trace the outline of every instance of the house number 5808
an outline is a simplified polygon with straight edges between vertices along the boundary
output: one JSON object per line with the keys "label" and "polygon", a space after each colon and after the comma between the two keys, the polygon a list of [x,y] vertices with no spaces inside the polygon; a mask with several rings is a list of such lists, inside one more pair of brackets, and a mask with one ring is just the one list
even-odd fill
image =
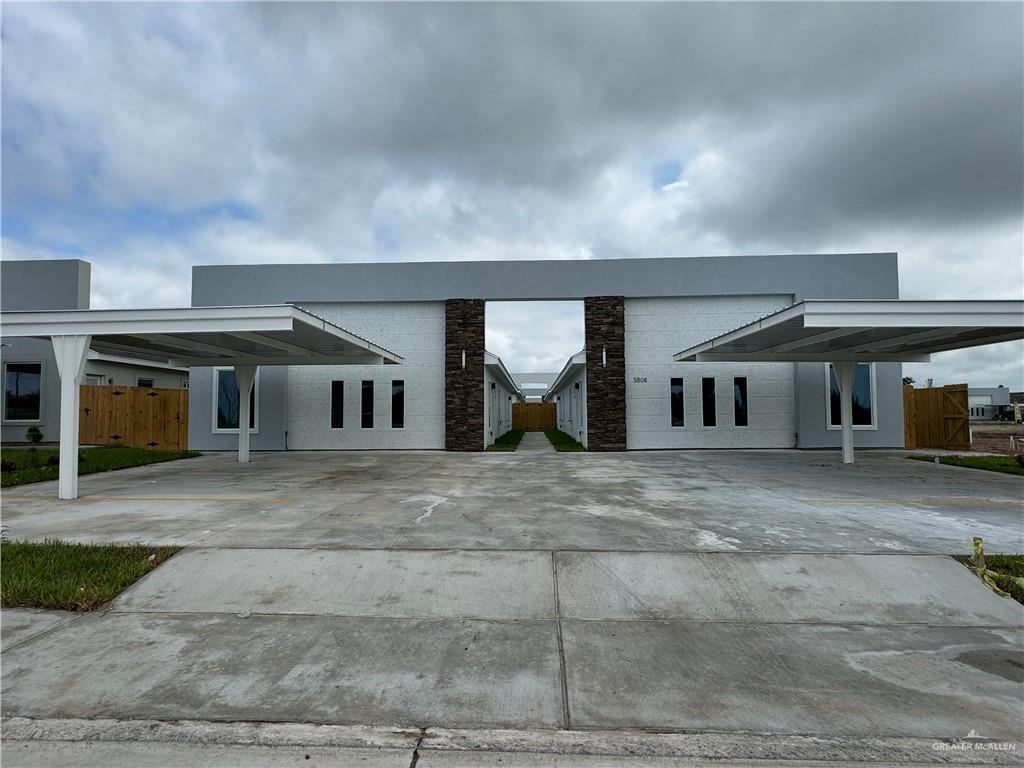
{"label": "house number 5808", "polygon": [[633,378],[633,382],[636,383],[647,383],[647,377],[645,376],[636,376],[634,377]]}

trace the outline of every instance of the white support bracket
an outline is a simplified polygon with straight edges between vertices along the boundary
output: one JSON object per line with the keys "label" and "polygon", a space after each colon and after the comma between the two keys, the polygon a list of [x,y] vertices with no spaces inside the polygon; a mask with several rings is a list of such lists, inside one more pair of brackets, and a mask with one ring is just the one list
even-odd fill
{"label": "white support bracket", "polygon": [[234,365],[234,371],[239,393],[239,404],[238,459],[239,463],[248,463],[250,451],[250,432],[249,428],[250,416],[250,399],[254,384],[258,366],[254,365]]}
{"label": "white support bracket", "polygon": [[84,376],[85,365],[91,339],[90,335],[63,335],[51,337],[61,386],[60,418],[59,470],[58,498],[64,500],[78,498],[78,467],[80,408],[80,386]]}

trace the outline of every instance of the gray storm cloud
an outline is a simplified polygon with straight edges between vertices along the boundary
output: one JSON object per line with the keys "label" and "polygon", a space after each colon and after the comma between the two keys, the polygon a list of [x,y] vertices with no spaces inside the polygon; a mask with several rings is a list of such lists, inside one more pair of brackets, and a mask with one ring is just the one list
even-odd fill
{"label": "gray storm cloud", "polygon": [[[187,303],[189,265],[213,262],[689,256],[756,252],[897,250],[904,296],[1020,297],[1024,288],[1024,155],[1023,5],[1011,3],[658,4],[7,4],[3,11],[2,127],[4,258],[80,255],[95,262],[95,304]],[[928,369],[938,380],[970,370],[977,383],[1024,386],[1020,344],[964,353]],[[546,340],[543,350],[517,340],[507,364],[517,370],[577,351],[544,335],[545,326],[495,312],[498,334]]]}

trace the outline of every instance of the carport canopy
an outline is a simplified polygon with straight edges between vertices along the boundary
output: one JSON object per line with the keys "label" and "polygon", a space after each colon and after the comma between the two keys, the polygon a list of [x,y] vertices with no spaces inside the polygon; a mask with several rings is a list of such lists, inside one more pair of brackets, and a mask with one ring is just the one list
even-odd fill
{"label": "carport canopy", "polygon": [[[59,499],[72,499],[78,496],[79,390],[89,349],[141,361],[157,362],[182,367],[233,366],[239,389],[239,425],[249,424],[249,395],[259,365],[357,365],[402,363],[401,357],[292,304],[274,305],[156,309],[32,311],[0,313],[0,336],[51,338],[61,383]],[[249,430],[239,427],[239,462],[249,461]]]}
{"label": "carport canopy", "polygon": [[1024,300],[806,300],[673,355],[675,362],[824,362],[833,364],[840,390],[843,463],[853,463],[852,389],[857,364],[861,362],[929,362],[933,353],[1010,341],[1024,338]]}

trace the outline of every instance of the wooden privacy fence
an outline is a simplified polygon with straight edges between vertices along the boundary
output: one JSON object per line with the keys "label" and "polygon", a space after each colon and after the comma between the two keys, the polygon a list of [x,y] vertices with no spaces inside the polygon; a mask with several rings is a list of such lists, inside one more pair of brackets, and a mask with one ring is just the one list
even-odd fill
{"label": "wooden privacy fence", "polygon": [[916,389],[911,386],[904,386],[905,448],[937,448],[953,450],[971,450],[968,402],[968,389],[966,383],[929,388]]}
{"label": "wooden privacy fence", "polygon": [[512,409],[512,428],[516,430],[535,431],[541,431],[556,427],[556,403],[515,403]]}
{"label": "wooden privacy fence", "polygon": [[81,386],[80,421],[80,443],[84,445],[120,445],[168,450],[185,450],[188,444],[188,404],[189,390],[123,386],[87,386]]}

